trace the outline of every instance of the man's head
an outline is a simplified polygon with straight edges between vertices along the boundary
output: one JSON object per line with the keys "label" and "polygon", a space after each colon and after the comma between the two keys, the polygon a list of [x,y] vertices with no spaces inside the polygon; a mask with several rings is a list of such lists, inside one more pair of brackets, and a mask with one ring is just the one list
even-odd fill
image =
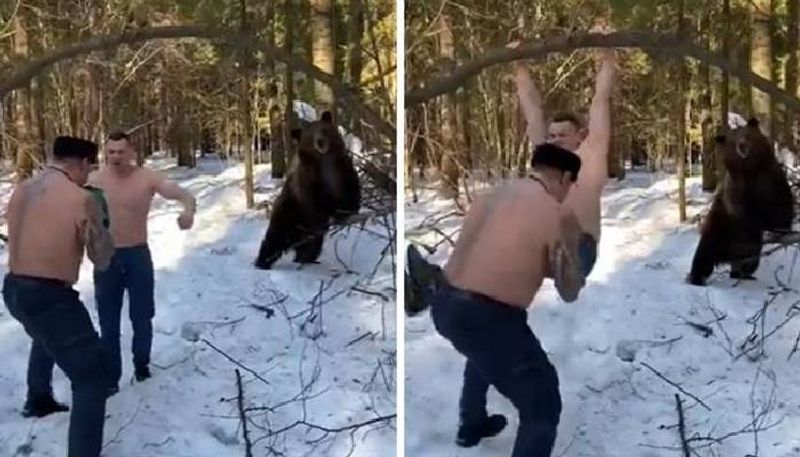
{"label": "man's head", "polygon": [[548,126],[548,130],[547,141],[570,151],[575,151],[586,137],[586,131],[583,127],[578,117],[570,113],[560,113],[553,117]]}
{"label": "man's head", "polygon": [[117,168],[125,168],[131,165],[135,158],[135,153],[130,142],[129,136],[124,130],[114,130],[109,134],[106,148],[107,160],[110,167]]}
{"label": "man's head", "polygon": [[61,166],[75,183],[81,186],[85,185],[92,170],[96,167],[97,163],[98,148],[96,144],[90,141],[72,137],[64,136],[60,136],[55,139],[53,147],[53,156],[54,162]]}
{"label": "man's head", "polygon": [[581,160],[578,155],[566,149],[554,144],[548,143],[538,145],[535,149],[531,161],[532,169],[546,179],[548,190],[557,201],[562,202],[566,197],[571,187],[577,179],[581,166]]}

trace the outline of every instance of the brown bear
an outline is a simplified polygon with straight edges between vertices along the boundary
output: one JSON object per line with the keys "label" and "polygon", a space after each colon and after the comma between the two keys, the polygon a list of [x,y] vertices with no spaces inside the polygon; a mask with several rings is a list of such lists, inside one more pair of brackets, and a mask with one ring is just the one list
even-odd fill
{"label": "brown bear", "polygon": [[714,196],[710,211],[702,224],[700,240],[695,252],[688,280],[693,285],[703,285],[717,264],[731,263],[730,277],[736,279],[756,279],[752,276],[759,266],[764,231],[780,231],[791,230],[794,214],[794,200],[785,172],[775,157],[770,140],[763,135],[756,119],[751,119],[748,124],[729,131],[725,136],[718,136],[716,140],[726,171],[725,177]]}
{"label": "brown bear", "polygon": [[274,205],[268,228],[262,242],[255,264],[257,268],[268,269],[288,250],[295,249],[294,261],[298,263],[315,263],[321,253],[324,239],[332,220],[340,222],[360,211],[361,193],[359,178],[348,150],[333,121],[331,113],[326,111],[317,121],[307,123],[301,128],[292,129],[291,135],[296,145],[296,155],[280,193]]}

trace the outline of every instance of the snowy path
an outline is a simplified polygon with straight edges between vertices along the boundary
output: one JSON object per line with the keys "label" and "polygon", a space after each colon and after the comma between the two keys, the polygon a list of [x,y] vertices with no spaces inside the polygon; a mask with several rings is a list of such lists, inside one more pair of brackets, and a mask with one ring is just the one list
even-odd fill
{"label": "snowy path", "polygon": [[[758,434],[759,456],[780,457],[800,456],[800,354],[786,361],[800,328],[800,318],[793,319],[766,340],[766,357],[755,363],[742,356],[735,361],[732,356],[753,327],[745,321],[759,310],[776,283],[772,274],[780,264],[791,265],[796,251],[791,249],[767,258],[756,273],[758,281],[735,285],[720,268],[707,288],[697,288],[684,283],[698,237],[694,224],[677,224],[676,181],[633,173],[622,184],[610,182],[603,199],[603,230],[598,261],[579,300],[569,305],[559,300],[549,280],[544,285],[529,313],[529,322],[558,371],[564,405],[554,455],[597,457],[650,457],[680,455],[674,389],[641,364],[646,363],[702,400],[712,409],[708,411],[683,394],[687,435],[721,437],[740,430],[751,422],[751,389],[756,412],[769,400],[774,378],[777,387],[770,414],[762,420],[764,425],[779,424]],[[416,456],[506,456],[510,454],[517,423],[517,414],[509,402],[490,388],[489,409],[507,414],[511,423],[500,435],[466,451],[454,445],[463,359],[434,329],[428,313],[406,321],[406,454]],[[709,450],[705,441],[692,442],[699,455],[742,456],[756,453],[753,433],[729,437]],[[406,230],[415,229],[424,218],[453,209],[428,193],[423,193],[419,204],[406,204]],[[782,292],[768,308],[765,328],[767,333],[799,310],[790,310],[800,292]],[[710,324],[715,333],[707,338],[685,322],[707,323],[716,319],[711,307],[726,318],[720,322],[732,341],[731,346],[718,325]],[[693,180],[690,187],[690,217],[698,213],[709,198],[699,192],[699,184]],[[449,244],[444,242],[432,258],[440,263],[446,258]],[[452,217],[439,225],[449,234],[460,225]],[[434,245],[441,237],[431,234],[416,240]],[[790,286],[800,290],[800,271],[792,275]],[[784,282],[790,274],[786,268],[778,273]],[[760,365],[762,371],[753,390],[752,385]],[[634,356],[633,362],[622,361],[620,355]]]}
{"label": "snowy path", "polygon": [[[321,432],[298,426],[268,440],[262,436],[301,420],[328,428],[342,427],[395,413],[395,309],[391,260],[385,259],[371,275],[387,242],[380,227],[371,227],[377,235],[352,229],[327,239],[320,264],[298,271],[288,254],[268,273],[251,267],[267,225],[262,210],[246,212],[242,188],[243,166],[225,166],[220,160],[206,159],[194,171],[165,167],[198,197],[198,212],[192,232],[179,232],[176,221],[179,206],[156,197],[148,225],[156,272],[156,317],[154,323],[153,378],[142,384],[131,383],[130,324],[123,309],[123,376],[120,392],[108,401],[104,457],[217,457],[245,455],[236,405],[236,366],[211,345],[258,373],[268,384],[241,368],[247,406],[275,408],[251,412],[249,432],[257,456],[273,455],[269,448],[287,455],[344,456],[351,448],[350,433],[332,435],[315,446],[308,443],[322,437]],[[30,340],[3,307],[0,311],[0,355],[5,369],[0,372],[0,456],[12,456],[24,444],[32,442],[35,457],[65,456],[68,414],[60,414],[37,420],[24,419],[18,414],[25,396],[25,370]],[[359,429],[355,436],[354,456],[395,455],[395,421],[388,427]],[[96,322],[90,264],[85,261],[77,288]],[[268,168],[256,167],[257,187],[268,193],[257,195],[257,202],[274,194],[279,184],[270,180]],[[69,386],[61,370],[56,369],[54,387],[57,399],[70,401]],[[250,305],[268,306],[274,313],[271,317]],[[354,273],[347,273],[334,252],[335,244],[340,257]],[[305,404],[287,401],[299,396],[304,390]],[[381,294],[372,295],[352,290],[353,286]],[[5,274],[5,250],[0,261]]]}

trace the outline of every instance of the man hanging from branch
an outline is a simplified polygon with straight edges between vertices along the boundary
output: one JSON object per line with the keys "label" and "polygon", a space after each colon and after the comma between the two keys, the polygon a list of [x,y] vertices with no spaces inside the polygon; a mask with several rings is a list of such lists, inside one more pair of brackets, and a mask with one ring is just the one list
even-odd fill
{"label": "man hanging from branch", "polygon": [[465,219],[461,234],[444,269],[427,263],[412,245],[408,250],[408,272],[406,276],[406,312],[412,316],[430,305],[435,327],[467,358],[460,404],[460,424],[456,441],[459,446],[474,446],[483,438],[498,434],[508,423],[503,415],[487,415],[486,396],[490,384],[512,401],[521,415],[513,456],[549,456],[555,441],[561,406],[557,374],[527,323],[525,308],[529,308],[545,277],[553,278],[557,291],[566,302],[575,300],[594,264],[600,231],[600,196],[607,179],[607,158],[610,133],[610,100],[615,72],[615,51],[603,50],[587,132],[574,115],[559,115],[545,128],[541,97],[526,69],[517,63],[515,73],[519,96],[528,126],[528,136],[535,145],[530,178],[514,181],[474,203]]}
{"label": "man hanging from branch", "polygon": [[[583,231],[580,244],[580,256],[585,265],[584,274],[588,276],[596,260],[600,231],[601,208],[600,203],[602,191],[608,179],[608,168],[607,164],[611,131],[611,97],[616,76],[616,52],[609,48],[603,48],[597,51],[600,68],[597,76],[594,94],[589,111],[588,128],[584,128],[578,116],[571,113],[559,113],[551,118],[550,123],[546,126],[542,98],[529,72],[521,62],[514,61],[515,79],[520,105],[527,123],[527,136],[533,145],[549,142],[575,152],[582,158],[583,172],[563,204],[573,210]],[[595,26],[591,32],[610,33],[611,29],[606,26]],[[508,47],[516,47],[520,42],[512,42]]]}

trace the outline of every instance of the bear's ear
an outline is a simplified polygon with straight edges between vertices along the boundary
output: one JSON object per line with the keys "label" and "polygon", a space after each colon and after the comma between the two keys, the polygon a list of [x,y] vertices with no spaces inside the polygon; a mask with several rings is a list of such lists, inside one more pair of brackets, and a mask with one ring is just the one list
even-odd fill
{"label": "bear's ear", "polygon": [[759,122],[755,117],[748,119],[747,125],[750,127],[757,127],[759,126]]}
{"label": "bear's ear", "polygon": [[292,138],[299,141],[301,137],[302,130],[298,128],[295,128],[291,130],[291,138]]}
{"label": "bear's ear", "polygon": [[714,140],[716,144],[723,144],[726,142],[726,138],[725,135],[721,134],[714,136]]}
{"label": "bear's ear", "polygon": [[321,116],[320,120],[323,122],[328,123],[332,123],[333,119],[332,118],[332,113],[329,111],[324,111]]}

